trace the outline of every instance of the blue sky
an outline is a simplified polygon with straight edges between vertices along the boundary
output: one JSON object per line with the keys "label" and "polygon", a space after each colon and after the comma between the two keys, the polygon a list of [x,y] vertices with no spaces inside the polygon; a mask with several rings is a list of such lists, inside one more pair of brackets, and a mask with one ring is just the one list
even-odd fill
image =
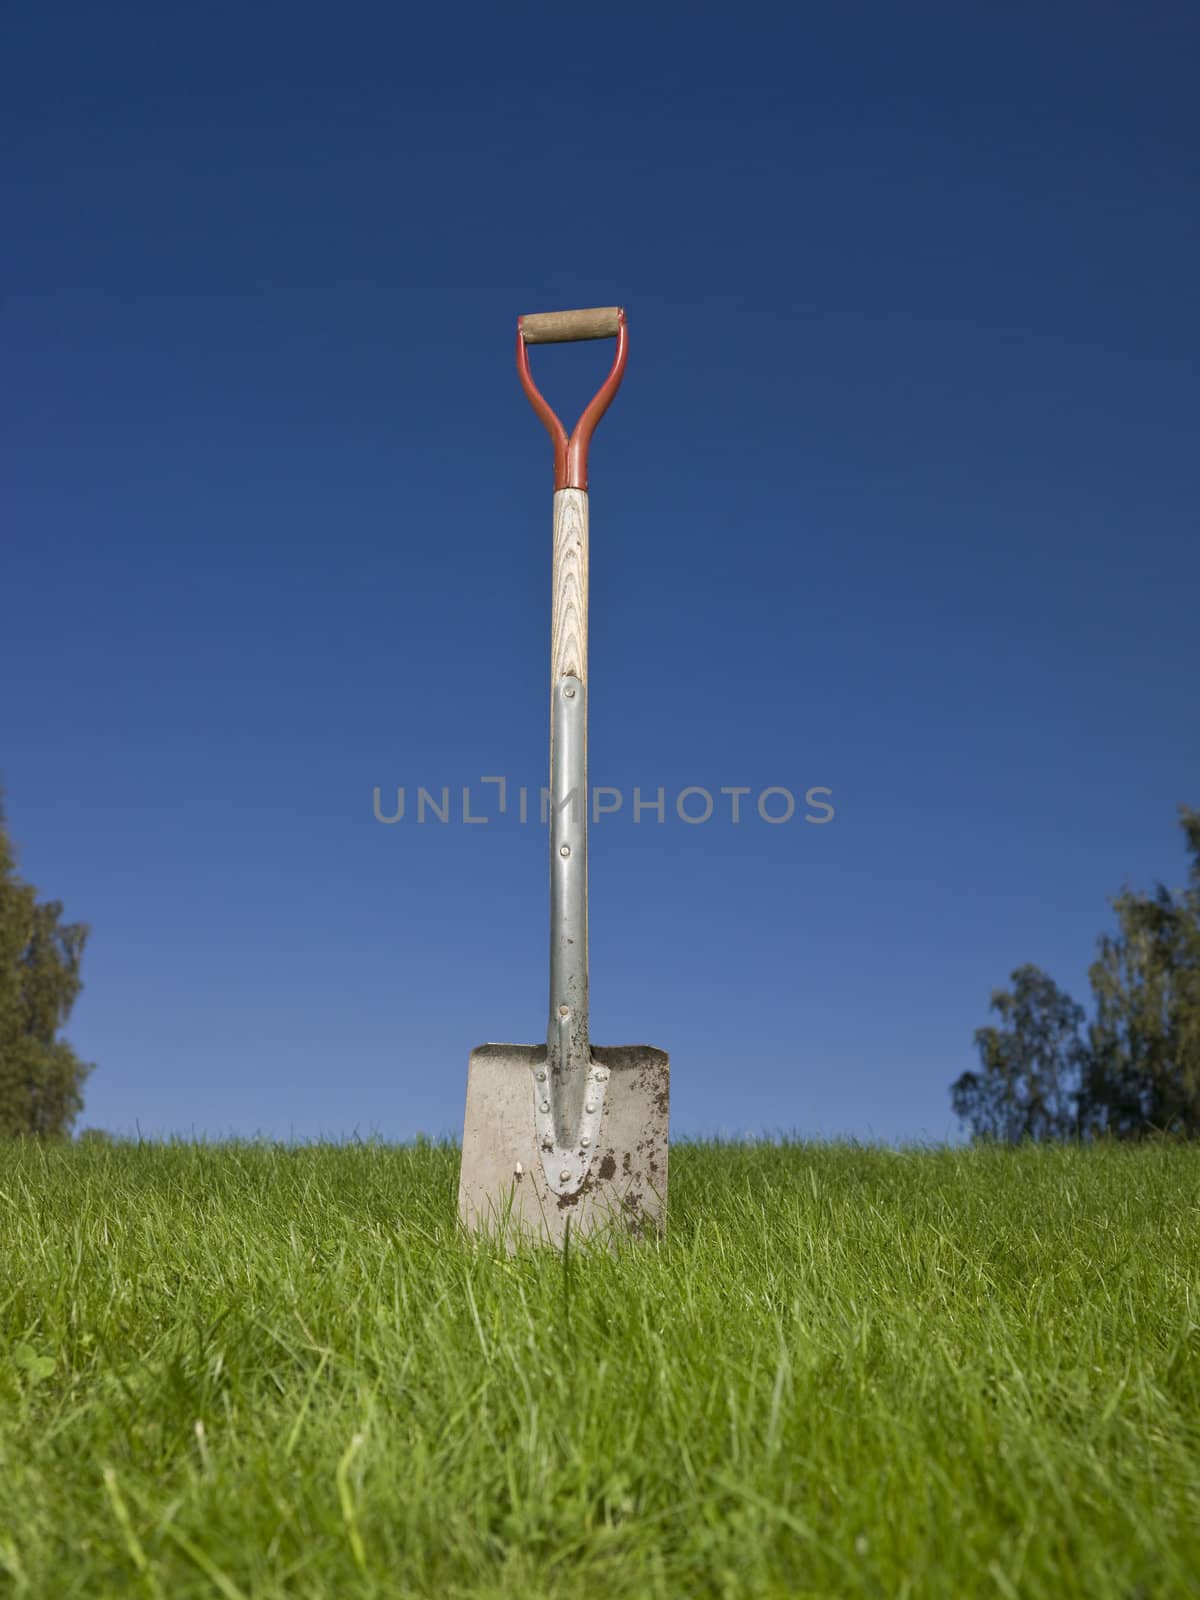
{"label": "blue sky", "polygon": [[[592,1025],[597,1043],[648,1042],[672,1052],[672,1130],[940,1140],[958,1134],[948,1099],[994,988],[1030,960],[1086,1000],[1086,969],[1119,887],[1185,878],[1177,805],[1200,802],[1196,728],[1198,124],[1195,8],[1161,5],[729,7],[67,6],[42,2],[9,13],[5,93],[4,438],[0,771],[23,874],[93,928],[69,1038],[95,1067],[80,1127],[301,1138],[460,1133],[468,1051],[483,1040],[535,1041],[545,1027],[546,833],[509,815],[478,826],[376,822],[372,790],[475,786],[475,810],[496,809],[481,776],[546,781],[551,481],[550,444],[517,386],[512,347],[518,313],[621,302],[630,319],[629,372],[592,450],[591,776],[629,798],[591,834]],[[684,825],[668,808],[686,785],[831,789],[834,821]],[[611,345],[535,350],[536,376],[571,418],[606,369]],[[668,821],[630,818],[633,786],[667,791]]]}

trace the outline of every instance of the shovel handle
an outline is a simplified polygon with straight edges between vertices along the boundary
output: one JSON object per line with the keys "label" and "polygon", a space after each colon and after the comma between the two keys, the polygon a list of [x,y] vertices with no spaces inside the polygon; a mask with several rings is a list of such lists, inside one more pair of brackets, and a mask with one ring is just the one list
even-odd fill
{"label": "shovel handle", "polygon": [[[516,349],[518,375],[532,406],[548,431],[554,446],[555,490],[574,488],[588,490],[588,453],[593,431],[619,389],[626,365],[628,341],[626,315],[621,306],[573,311],[527,315],[518,318]],[[530,343],[562,342],[609,337],[616,336],[617,348],[609,375],[579,418],[569,438],[562,423],[538,389],[530,371],[527,347]]]}
{"label": "shovel handle", "polygon": [[519,326],[525,343],[554,343],[614,337],[618,334],[621,308],[614,306],[567,311],[531,314],[519,318]]}

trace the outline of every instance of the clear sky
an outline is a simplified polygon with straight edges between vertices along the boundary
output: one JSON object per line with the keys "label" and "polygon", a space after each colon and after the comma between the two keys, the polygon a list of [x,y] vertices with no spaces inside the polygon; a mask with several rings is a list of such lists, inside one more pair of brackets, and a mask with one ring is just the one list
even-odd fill
{"label": "clear sky", "polygon": [[[547,835],[516,817],[516,788],[546,781],[552,475],[549,442],[519,389],[512,357],[518,313],[621,302],[631,323],[628,376],[592,447],[591,774],[625,801],[592,830],[592,1037],[672,1052],[672,1130],[940,1140],[958,1134],[948,1098],[996,987],[1022,962],[1040,963],[1080,1000],[1110,894],[1187,874],[1176,806],[1200,801],[1197,699],[1198,14],[1189,5],[490,6],[13,3],[6,26],[3,145],[7,172],[0,334],[6,379],[0,630],[0,774],[23,875],[93,928],[69,1038],[95,1067],[80,1124],[146,1134],[386,1137],[460,1133],[469,1049],[486,1040],[536,1041],[546,1016]],[[534,350],[534,373],[571,417],[609,365],[611,344]],[[764,823],[754,799],[767,786],[800,796],[790,823]],[[673,800],[692,784],[716,796],[709,823],[680,822]],[[417,786],[451,789],[451,822],[412,816]],[[667,821],[632,817],[633,787],[665,791]],[[403,822],[374,819],[374,788],[408,791]],[[833,821],[803,822],[805,790],[830,789]],[[750,787],[742,823],[730,823],[727,786]],[[462,786],[490,822],[462,823]]]}

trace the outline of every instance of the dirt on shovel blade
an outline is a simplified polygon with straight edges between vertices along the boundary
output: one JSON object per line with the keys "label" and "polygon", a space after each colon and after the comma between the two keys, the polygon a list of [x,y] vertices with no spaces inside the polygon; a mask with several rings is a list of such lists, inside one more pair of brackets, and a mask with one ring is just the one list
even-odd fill
{"label": "dirt on shovel blade", "polygon": [[459,1193],[459,1216],[471,1231],[502,1232],[511,1247],[520,1235],[561,1247],[569,1229],[572,1241],[615,1228],[638,1238],[657,1238],[664,1231],[667,1184],[669,1093],[669,1055],[651,1046],[592,1047],[593,1061],[609,1069],[598,1138],[585,1179],[576,1194],[558,1195],[547,1185],[535,1129],[534,1072],[546,1062],[546,1045],[487,1044],[473,1051],[470,1058]]}

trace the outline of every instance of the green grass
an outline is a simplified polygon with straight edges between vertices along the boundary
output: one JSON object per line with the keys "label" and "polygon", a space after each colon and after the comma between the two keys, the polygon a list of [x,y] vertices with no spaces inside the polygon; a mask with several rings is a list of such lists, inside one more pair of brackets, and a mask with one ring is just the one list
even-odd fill
{"label": "green grass", "polygon": [[887,1151],[846,1145],[675,1146],[672,1153],[669,1239],[661,1246],[624,1245],[613,1258],[528,1250],[512,1259],[455,1237],[456,1150],[450,1146],[83,1145],[45,1148],[22,1142],[0,1147],[0,1591],[18,1596],[305,1597],[671,1597],[1150,1597],[1200,1594],[1200,1148],[1180,1146]]}

